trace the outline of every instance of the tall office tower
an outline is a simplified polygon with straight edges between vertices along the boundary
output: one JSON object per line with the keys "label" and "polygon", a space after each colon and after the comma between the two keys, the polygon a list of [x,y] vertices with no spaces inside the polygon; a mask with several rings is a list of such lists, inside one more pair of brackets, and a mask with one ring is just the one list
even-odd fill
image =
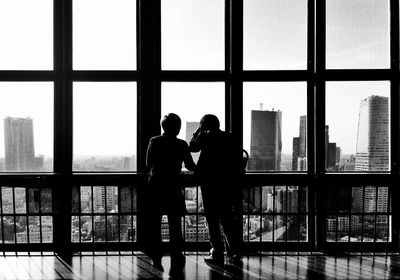
{"label": "tall office tower", "polygon": [[249,170],[280,170],[281,166],[281,156],[282,144],[281,135],[282,115],[282,111],[274,111],[252,110],[251,113],[251,136],[250,151]]}
{"label": "tall office tower", "polygon": [[388,171],[389,167],[389,101],[388,97],[372,95],[361,101],[360,106],[357,139],[356,154],[355,171]]}
{"label": "tall office tower", "polygon": [[307,135],[307,117],[305,116],[300,116],[299,137],[294,137],[293,140],[292,166],[292,171],[302,171],[306,170],[306,164],[307,152],[307,145],[306,147],[307,141],[306,139]]}
{"label": "tall office tower", "polygon": [[297,171],[298,169],[298,164],[300,145],[300,137],[293,137],[293,142],[292,159],[292,169],[293,171]]}
{"label": "tall office tower", "polygon": [[[337,170],[337,167],[338,169],[337,163],[339,163],[338,156],[338,148],[340,151],[340,147],[336,147],[336,143],[331,143],[329,140],[329,126],[325,124],[325,169],[332,171],[333,170]],[[340,154],[339,157],[340,159]]]}
{"label": "tall office tower", "polygon": [[352,191],[353,195],[353,208],[355,212],[379,212],[383,213],[388,212],[388,204],[389,198],[388,187],[383,187],[367,186],[365,187],[354,187]]}
{"label": "tall office tower", "polygon": [[186,140],[189,144],[190,139],[191,141],[192,136],[194,133],[198,128],[200,124],[199,122],[186,122]]}
{"label": "tall office tower", "polygon": [[327,168],[331,170],[335,168],[336,164],[337,155],[336,157],[337,150],[336,143],[328,143],[328,164]]}
{"label": "tall office tower", "polygon": [[[389,171],[389,98],[381,96],[372,95],[361,101],[360,106],[358,127],[356,151],[355,166],[355,171]],[[353,200],[356,211],[364,210],[364,212],[387,212],[389,200],[387,187],[373,187],[367,186],[364,190],[361,188],[353,188]],[[385,234],[385,230],[388,225],[387,216],[376,216],[377,221],[365,219],[363,221],[372,224],[376,222],[377,228],[379,232],[377,234],[381,236]]]}
{"label": "tall office tower", "polygon": [[33,124],[33,120],[30,118],[18,118],[8,117],[4,119],[5,164],[5,171],[34,171],[35,154],[34,151]]}
{"label": "tall office tower", "polygon": [[340,147],[336,147],[336,163],[340,163],[341,153],[341,148]]}
{"label": "tall office tower", "polygon": [[[186,142],[189,143],[194,133],[198,128],[200,124],[199,122],[186,122]],[[200,153],[192,153],[193,160],[197,163]]]}
{"label": "tall office tower", "polygon": [[299,137],[300,135],[299,151],[301,159],[302,158],[306,158],[307,156],[307,118],[304,114],[304,116],[300,116]]}
{"label": "tall office tower", "polygon": [[329,126],[327,125],[325,125],[325,169],[327,169],[329,164]]}

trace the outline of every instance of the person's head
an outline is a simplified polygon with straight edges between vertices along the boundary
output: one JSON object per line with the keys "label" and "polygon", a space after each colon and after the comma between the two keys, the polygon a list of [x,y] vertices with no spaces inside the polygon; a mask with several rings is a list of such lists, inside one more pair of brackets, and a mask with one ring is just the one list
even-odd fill
{"label": "person's head", "polygon": [[180,117],[176,114],[172,113],[170,113],[166,115],[161,119],[160,124],[163,129],[165,134],[176,136],[179,134],[181,127],[181,121]]}
{"label": "person's head", "polygon": [[214,115],[210,114],[207,114],[203,116],[200,122],[200,126],[202,129],[203,130],[209,130],[214,131],[219,129],[220,125],[218,118]]}

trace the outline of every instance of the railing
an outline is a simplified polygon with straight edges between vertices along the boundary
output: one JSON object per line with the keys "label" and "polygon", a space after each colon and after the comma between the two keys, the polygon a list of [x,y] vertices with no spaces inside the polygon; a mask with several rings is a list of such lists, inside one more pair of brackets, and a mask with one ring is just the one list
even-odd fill
{"label": "railing", "polygon": [[1,233],[0,238],[2,244],[16,245],[20,244],[25,245],[39,245],[53,242],[53,213],[52,190],[51,188],[39,186],[32,187],[6,186],[1,186],[0,199],[1,214],[0,229]]}
{"label": "railing", "polygon": [[[314,251],[319,250],[388,252],[393,249],[395,244],[393,219],[398,216],[392,211],[393,186],[390,182],[377,183],[377,179],[369,184],[364,182],[357,184],[352,180],[348,183],[341,185],[334,183],[315,184],[312,178],[302,175],[264,175],[247,175],[246,185],[243,190],[243,212],[238,219],[242,219],[243,248],[251,250],[286,251]],[[69,236],[61,241],[62,245],[74,251],[119,250],[140,250],[142,245],[140,235],[147,234],[142,225],[146,215],[143,211],[141,191],[145,186],[145,181],[137,175],[106,175],[82,174],[72,176],[68,179],[62,177],[39,181],[30,176],[13,184],[11,179],[1,185],[0,200],[0,248],[4,251],[40,251],[57,249],[54,243],[59,235]],[[184,192],[187,212],[182,221],[182,227],[187,250],[206,250],[208,246],[208,229],[205,217],[201,189],[190,175]],[[57,194],[65,184],[70,185],[70,193],[71,203],[61,204],[57,202]],[[168,241],[169,235],[166,215],[162,220],[161,233],[163,241]],[[55,222],[62,217],[68,217],[62,221],[70,233],[61,232]],[[70,205],[69,209],[61,209],[59,205]]]}

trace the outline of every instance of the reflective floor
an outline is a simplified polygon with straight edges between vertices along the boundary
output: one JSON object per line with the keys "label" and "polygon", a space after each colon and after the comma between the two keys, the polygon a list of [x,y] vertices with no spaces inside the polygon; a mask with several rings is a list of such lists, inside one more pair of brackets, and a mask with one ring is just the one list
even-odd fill
{"label": "reflective floor", "polygon": [[187,254],[185,268],[178,274],[170,275],[170,260],[168,256],[163,258],[164,272],[157,270],[151,265],[148,257],[140,253],[130,254],[119,253],[115,254],[109,253],[84,254],[75,256],[67,262],[52,254],[24,255],[0,255],[0,279],[129,279],[150,278],[167,279],[171,278],[190,279],[223,279],[227,278],[240,279],[400,279],[400,255],[385,256],[353,255],[345,257],[336,257],[312,254],[288,255],[282,254],[251,256],[243,257],[243,264],[240,266],[227,263],[224,267],[211,267],[205,264],[203,254]]}

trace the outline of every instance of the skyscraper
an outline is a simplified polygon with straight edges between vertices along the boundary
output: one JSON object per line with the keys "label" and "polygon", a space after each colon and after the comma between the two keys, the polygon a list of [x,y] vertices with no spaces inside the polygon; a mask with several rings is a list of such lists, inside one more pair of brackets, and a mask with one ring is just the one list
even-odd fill
{"label": "skyscraper", "polygon": [[360,106],[358,127],[356,151],[355,171],[388,171],[389,167],[389,101],[387,97],[372,95],[361,101]]}
{"label": "skyscraper", "polygon": [[274,111],[252,110],[251,113],[251,136],[250,151],[249,170],[280,170],[281,166],[281,154],[282,146],[281,135],[282,115],[282,111]]}
{"label": "skyscraper", "polygon": [[[189,143],[194,133],[198,128],[200,124],[199,122],[186,122],[186,142]],[[193,160],[197,163],[200,153],[192,153]]]}
{"label": "skyscraper", "polygon": [[339,169],[340,155],[339,150],[340,152],[340,147],[336,146],[336,143],[331,143],[329,140],[329,126],[325,124],[325,168],[330,171],[336,171]]}
{"label": "skyscraper", "polygon": [[[388,97],[372,95],[361,101],[360,105],[356,148],[355,167],[355,171],[389,171],[389,101]],[[353,188],[353,200],[355,211],[374,212],[388,212],[389,195],[387,187],[379,187],[367,186],[363,188],[359,187]],[[385,236],[386,229],[388,225],[388,220],[386,215],[376,216],[376,221],[368,216],[364,219],[364,223],[373,225],[375,223],[378,231],[376,236]]]}
{"label": "skyscraper", "polygon": [[30,118],[18,118],[8,117],[4,119],[4,129],[5,157],[5,171],[33,171],[35,163],[34,141],[33,134],[33,120]]}
{"label": "skyscraper", "polygon": [[292,164],[292,170],[295,171],[302,171],[306,170],[307,147],[307,139],[306,141],[307,133],[307,117],[305,116],[300,116],[299,137],[294,137],[293,140]]}

